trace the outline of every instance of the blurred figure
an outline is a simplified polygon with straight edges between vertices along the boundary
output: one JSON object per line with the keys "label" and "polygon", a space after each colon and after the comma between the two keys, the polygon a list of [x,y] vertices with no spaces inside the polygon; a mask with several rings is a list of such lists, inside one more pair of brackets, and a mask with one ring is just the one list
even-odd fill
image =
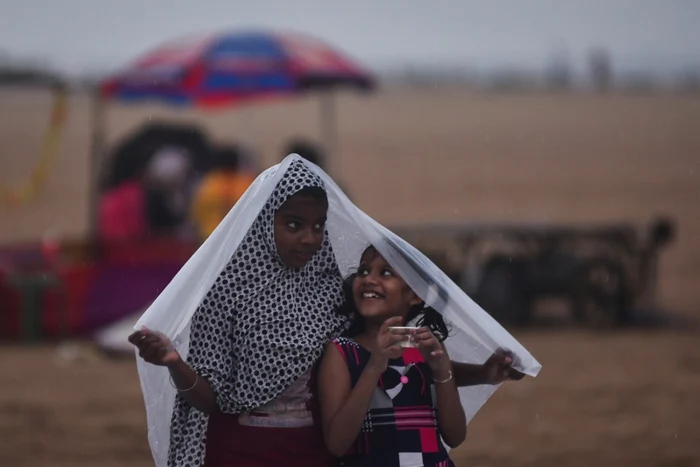
{"label": "blurred figure", "polygon": [[610,56],[606,49],[602,48],[594,48],[589,53],[588,63],[590,76],[594,89],[598,92],[607,92],[611,89],[613,82],[613,76],[611,60]]}
{"label": "blurred figure", "polygon": [[322,150],[318,145],[302,139],[296,139],[288,144],[282,157],[283,158],[290,154],[295,153],[312,163],[320,167],[325,171],[325,158]]}
{"label": "blurred figure", "polygon": [[107,242],[113,242],[126,241],[145,236],[147,232],[147,223],[146,216],[145,195],[142,184],[141,175],[134,178],[129,179],[109,190],[101,196],[98,209],[98,233],[100,238]]}
{"label": "blurred figure", "polygon": [[242,149],[237,144],[216,149],[214,153],[214,169],[204,176],[195,194],[191,212],[199,237],[203,241],[211,234],[256,178],[252,171],[242,168],[245,157]]}
{"label": "blurred figure", "polygon": [[161,235],[178,235],[183,233],[188,219],[188,211],[190,195],[191,164],[189,154],[185,151],[175,147],[165,147],[156,152],[148,163],[144,176],[144,186],[146,194],[146,211],[150,229],[154,233]]}
{"label": "blurred figure", "polygon": [[[295,139],[288,144],[283,152],[282,157],[283,158],[291,154],[295,153],[312,163],[320,167],[322,170],[327,171],[326,160],[326,156],[322,148],[318,145],[303,139]],[[335,176],[334,178],[336,182],[348,198],[352,199],[348,191],[343,184],[339,181],[339,177]]]}

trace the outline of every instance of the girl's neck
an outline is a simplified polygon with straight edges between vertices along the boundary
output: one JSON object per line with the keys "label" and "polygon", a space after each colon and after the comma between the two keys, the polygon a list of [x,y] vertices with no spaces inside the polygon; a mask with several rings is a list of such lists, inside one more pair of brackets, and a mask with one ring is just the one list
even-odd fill
{"label": "girl's neck", "polygon": [[364,331],[355,337],[355,339],[359,344],[371,351],[374,351],[376,346],[376,340],[381,324],[377,324],[369,322],[366,322]]}

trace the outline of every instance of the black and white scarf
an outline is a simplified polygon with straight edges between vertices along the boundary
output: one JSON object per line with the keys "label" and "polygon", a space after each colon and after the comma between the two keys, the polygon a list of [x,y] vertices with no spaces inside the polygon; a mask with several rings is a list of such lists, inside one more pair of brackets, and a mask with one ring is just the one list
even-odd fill
{"label": "black and white scarf", "polygon": [[[284,266],[276,251],[274,237],[274,215],[281,205],[295,193],[306,187],[325,187],[320,178],[306,167],[302,161],[296,160],[290,165],[240,245],[195,312],[190,325],[190,340],[187,362],[201,376],[207,378],[217,395],[217,403],[222,412],[231,414],[244,413],[266,404],[278,396],[314,365],[321,355],[325,343],[342,332],[346,321],[333,311],[342,301],[342,279],[327,232],[321,249],[303,269],[291,269]],[[177,396],[172,416],[168,465],[174,467],[203,465],[204,446],[208,417]]]}

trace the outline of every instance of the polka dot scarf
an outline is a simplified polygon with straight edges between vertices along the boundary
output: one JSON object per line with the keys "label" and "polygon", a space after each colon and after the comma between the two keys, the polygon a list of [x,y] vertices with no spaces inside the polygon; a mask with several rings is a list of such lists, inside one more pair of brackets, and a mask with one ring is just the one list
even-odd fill
{"label": "polka dot scarf", "polygon": [[[334,308],[342,302],[342,279],[327,234],[320,251],[302,269],[290,269],[284,266],[276,251],[274,239],[274,215],[277,209],[296,192],[307,187],[324,187],[322,181],[306,167],[302,161],[297,160],[290,165],[240,245],[195,312],[190,325],[190,343],[187,361],[194,370],[209,381],[217,395],[217,403],[222,412],[234,414],[246,412],[261,406],[274,399],[311,368],[321,355],[326,342],[340,334],[345,324],[344,319],[335,314]],[[168,466],[175,467],[203,465],[204,446],[208,417],[177,396],[172,417]]]}

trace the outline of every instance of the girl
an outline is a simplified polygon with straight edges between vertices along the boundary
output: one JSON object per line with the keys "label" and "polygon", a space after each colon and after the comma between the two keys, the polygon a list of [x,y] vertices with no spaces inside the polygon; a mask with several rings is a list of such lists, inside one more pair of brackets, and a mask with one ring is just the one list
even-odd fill
{"label": "girl", "polygon": [[146,362],[167,367],[173,385],[178,391],[171,422],[168,466],[280,466],[325,466],[330,459],[313,418],[311,368],[320,356],[325,342],[339,334],[346,320],[332,311],[341,302],[342,279],[324,228],[328,201],[320,179],[298,161],[287,170],[237,250],[192,317],[189,351],[185,362],[164,335],[145,330],[132,334],[129,339],[139,350],[139,354]]}
{"label": "girl", "polygon": [[[442,467],[453,466],[440,438],[450,447],[455,447],[465,440],[467,423],[461,404],[451,364],[442,343],[448,336],[448,329],[441,315],[431,308],[424,308],[424,303],[395,272],[373,246],[364,251],[346,303],[339,310],[342,315],[355,315],[354,323],[345,336],[334,340],[327,346],[319,368],[318,381],[323,434],[329,451],[345,466],[418,467]],[[422,326],[416,331],[392,329],[416,318]],[[405,348],[407,342],[417,346]]]}

